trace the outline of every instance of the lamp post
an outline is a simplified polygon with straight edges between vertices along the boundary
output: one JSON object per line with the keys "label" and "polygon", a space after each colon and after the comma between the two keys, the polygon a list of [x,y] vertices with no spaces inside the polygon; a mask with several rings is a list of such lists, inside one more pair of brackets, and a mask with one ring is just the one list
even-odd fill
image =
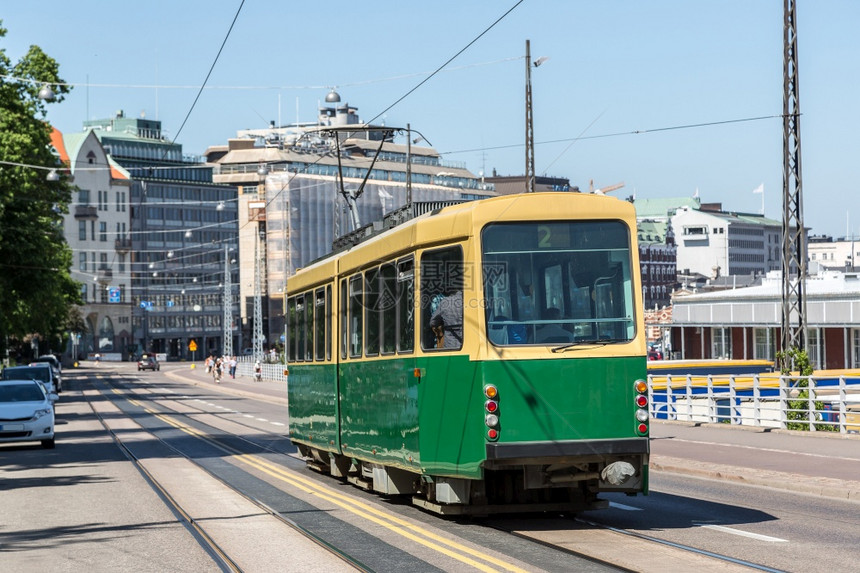
{"label": "lamp post", "polygon": [[531,81],[531,66],[538,67],[548,59],[547,57],[540,57],[532,63],[530,55],[530,41],[526,39],[526,55],[525,59],[526,69],[526,92],[525,96],[526,104],[526,167],[525,171],[526,183],[526,191],[530,193],[535,191],[534,126],[533,128],[533,111]]}

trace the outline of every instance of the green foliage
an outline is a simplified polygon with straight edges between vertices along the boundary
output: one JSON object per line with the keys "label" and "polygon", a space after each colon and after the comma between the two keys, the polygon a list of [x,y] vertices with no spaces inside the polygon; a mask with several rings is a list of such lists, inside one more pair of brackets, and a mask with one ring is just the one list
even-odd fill
{"label": "green foliage", "polygon": [[[793,347],[786,353],[779,350],[776,354],[776,359],[783,376],[791,376],[793,367],[802,378],[791,378],[791,388],[798,389],[796,398],[787,402],[789,410],[786,415],[788,420],[798,420],[787,422],[786,428],[792,430],[810,430],[809,417],[807,411],[809,399],[809,379],[805,376],[811,376],[814,371],[806,351]],[[819,423],[821,419],[821,414],[815,413],[815,427],[817,431],[835,431],[838,429],[831,425]],[[814,401],[813,407],[818,413],[824,409],[824,401]]]}
{"label": "green foliage", "polygon": [[[0,157],[4,163],[0,164],[0,347],[5,345],[7,337],[19,341],[38,333],[42,339],[55,338],[64,331],[71,305],[79,303],[80,285],[70,278],[72,255],[63,235],[63,213],[67,212],[72,188],[67,179],[48,183],[46,176],[49,168],[59,167],[59,160],[50,144],[51,128],[45,120],[47,104],[60,102],[69,89],[58,75],[58,63],[36,46],[32,46],[18,62],[12,62],[4,49],[0,48]],[[51,102],[40,100],[37,94],[45,83],[50,84],[56,98]],[[7,35],[0,19],[0,40]]]}

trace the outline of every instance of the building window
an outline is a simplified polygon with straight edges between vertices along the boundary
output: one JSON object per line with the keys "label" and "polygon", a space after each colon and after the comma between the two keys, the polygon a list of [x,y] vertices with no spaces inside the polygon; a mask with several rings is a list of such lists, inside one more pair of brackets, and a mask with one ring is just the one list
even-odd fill
{"label": "building window", "polygon": [[87,254],[86,252],[82,252],[80,253],[79,254],[79,270],[83,272],[87,272]]}
{"label": "building window", "polygon": [[731,349],[731,329],[723,327],[716,327],[712,329],[712,358],[731,358],[732,354]]}
{"label": "building window", "polygon": [[852,347],[853,348],[852,355],[852,368],[860,368],[860,329],[852,329],[852,338],[853,342]]}
{"label": "building window", "polygon": [[819,328],[809,328],[807,331],[807,342],[808,356],[810,361],[810,365],[815,369],[820,369],[822,362],[821,360],[823,356],[822,351],[822,342]]}
{"label": "building window", "polygon": [[764,360],[772,360],[774,356],[773,347],[772,330],[765,328],[755,328],[754,331],[755,346],[754,351],[754,358]]}
{"label": "building window", "polygon": [[107,223],[105,222],[100,222],[99,225],[99,239],[102,243],[107,241]]}
{"label": "building window", "polygon": [[79,221],[79,231],[78,229],[79,240],[84,241],[85,241],[87,237],[86,226],[86,221]]}

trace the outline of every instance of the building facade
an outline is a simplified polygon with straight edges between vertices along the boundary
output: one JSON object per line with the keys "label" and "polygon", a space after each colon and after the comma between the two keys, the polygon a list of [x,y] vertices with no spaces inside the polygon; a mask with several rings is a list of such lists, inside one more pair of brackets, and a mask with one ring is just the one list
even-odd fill
{"label": "building facade", "polygon": [[829,236],[811,236],[807,245],[808,249],[809,262],[817,264],[821,267],[830,270],[840,270],[848,272],[855,270],[860,264],[860,240],[849,237],[835,239]]}
{"label": "building facade", "polygon": [[129,237],[130,225],[129,196],[131,183],[127,172],[110,160],[108,154],[92,131],[65,135],[54,129],[52,141],[63,163],[67,166],[75,188],[68,213],[64,219],[64,234],[74,256],[71,277],[81,283],[82,315],[87,329],[83,332],[71,333],[72,344],[67,353],[72,360],[79,360],[97,353],[117,359],[127,356],[127,349],[133,340],[132,327],[131,242]]}
{"label": "building facade", "polygon": [[[781,272],[772,272],[767,275],[760,286],[678,296],[674,298],[671,332],[672,348],[684,359],[756,359],[774,360],[776,351],[780,350],[782,309],[781,286]],[[806,285],[807,352],[814,367],[818,369],[860,368],[860,276],[856,273],[842,273],[824,271],[807,278]]]}
{"label": "building facade", "polygon": [[[238,292],[224,293],[224,273],[230,273],[232,285],[239,279],[237,265],[229,263],[238,257],[236,187],[213,183],[212,166],[204,164],[198,158],[183,156],[182,146],[163,137],[160,122],[143,118],[128,118],[120,111],[115,117],[85,122],[85,129],[97,137],[110,159],[121,165],[129,177],[128,206],[130,247],[128,264],[131,286],[129,299],[132,306],[130,355],[149,352],[166,354],[169,359],[198,359],[206,353],[223,353],[225,304],[229,304],[232,316],[238,316]],[[241,346],[241,333],[235,322],[230,330],[234,350]],[[190,351],[191,341],[195,343],[197,351]]]}

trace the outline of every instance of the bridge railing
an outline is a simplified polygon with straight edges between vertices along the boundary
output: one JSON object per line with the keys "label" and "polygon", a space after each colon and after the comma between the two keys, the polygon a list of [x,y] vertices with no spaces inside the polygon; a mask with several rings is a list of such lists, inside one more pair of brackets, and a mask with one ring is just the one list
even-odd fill
{"label": "bridge railing", "polygon": [[[843,434],[860,432],[860,377],[846,376],[781,376],[775,372],[749,376],[719,375],[669,375],[648,377],[651,418],[660,419],[714,423],[812,431],[838,432]],[[801,381],[806,381],[806,387],[801,386]]]}

